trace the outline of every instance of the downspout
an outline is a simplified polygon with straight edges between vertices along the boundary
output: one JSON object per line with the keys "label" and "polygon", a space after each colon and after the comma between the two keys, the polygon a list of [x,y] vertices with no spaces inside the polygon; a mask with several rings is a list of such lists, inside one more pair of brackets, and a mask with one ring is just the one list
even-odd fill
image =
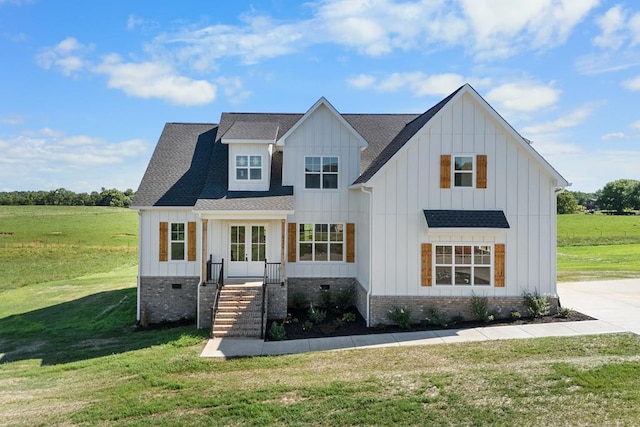
{"label": "downspout", "polygon": [[366,305],[367,305],[366,309],[367,313],[366,326],[370,328],[370,300],[372,292],[372,276],[373,254],[373,211],[373,207],[372,190],[366,190],[364,186],[361,186],[361,191],[369,196],[369,252],[369,284],[367,292]]}
{"label": "downspout", "polygon": [[[196,254],[199,253],[201,254],[199,262],[195,259],[199,266],[200,275],[200,279],[197,288],[197,298],[196,321],[196,328],[200,330],[200,290],[202,286],[203,282],[202,271],[202,244],[204,237],[202,230],[202,215],[200,212],[198,215],[199,222],[198,222],[201,233],[200,248],[196,248]],[[196,238],[197,241],[197,235]]]}
{"label": "downspout", "polygon": [[137,286],[137,298],[136,319],[138,325],[141,319],[141,286],[140,273],[142,262],[142,240],[141,236],[142,226],[142,213],[139,209],[138,212],[139,221],[138,228],[138,263]]}

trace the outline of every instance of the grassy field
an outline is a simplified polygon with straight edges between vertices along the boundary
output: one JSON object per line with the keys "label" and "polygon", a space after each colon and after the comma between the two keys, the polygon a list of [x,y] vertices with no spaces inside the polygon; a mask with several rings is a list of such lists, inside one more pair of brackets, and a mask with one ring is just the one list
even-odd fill
{"label": "grassy field", "polygon": [[[0,375],[0,425],[304,425],[634,425],[640,417],[640,337],[626,334],[591,337],[555,338],[348,351],[228,360],[203,360],[198,357],[207,334],[190,327],[143,331],[134,330],[137,215],[134,211],[104,208],[0,208]],[[636,244],[598,246],[598,252],[622,260],[616,266],[606,265],[592,275],[614,270],[639,271],[632,254]],[[575,259],[562,262],[582,273],[595,264],[593,246],[562,246],[557,252],[575,254]]]}
{"label": "grassy field", "polygon": [[576,281],[640,277],[640,216],[616,216],[575,214],[575,215],[558,215],[558,230],[557,265],[559,281]]}

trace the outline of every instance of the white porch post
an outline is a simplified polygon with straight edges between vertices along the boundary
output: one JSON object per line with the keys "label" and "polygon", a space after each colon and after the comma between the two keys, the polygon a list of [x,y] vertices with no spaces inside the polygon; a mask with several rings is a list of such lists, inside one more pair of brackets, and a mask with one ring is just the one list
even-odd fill
{"label": "white porch post", "polygon": [[286,253],[285,241],[286,237],[285,235],[286,227],[286,220],[281,218],[281,255],[280,276],[281,282],[284,282],[286,278],[285,263],[286,257],[285,259]]}

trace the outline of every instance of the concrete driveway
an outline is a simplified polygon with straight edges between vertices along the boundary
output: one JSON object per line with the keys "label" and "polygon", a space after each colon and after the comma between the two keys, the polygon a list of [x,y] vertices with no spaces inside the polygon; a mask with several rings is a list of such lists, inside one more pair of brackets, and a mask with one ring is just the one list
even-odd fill
{"label": "concrete driveway", "polygon": [[613,280],[586,282],[570,282],[558,283],[558,291],[561,305],[575,310],[640,335],[640,279],[626,279],[624,280]]}

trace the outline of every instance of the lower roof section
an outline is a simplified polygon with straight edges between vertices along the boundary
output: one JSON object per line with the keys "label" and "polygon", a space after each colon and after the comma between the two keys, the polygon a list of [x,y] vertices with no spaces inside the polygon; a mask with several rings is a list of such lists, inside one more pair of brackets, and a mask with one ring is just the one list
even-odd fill
{"label": "lower roof section", "polygon": [[510,228],[509,224],[502,210],[424,210],[425,219],[429,228],[499,228],[506,229]]}

